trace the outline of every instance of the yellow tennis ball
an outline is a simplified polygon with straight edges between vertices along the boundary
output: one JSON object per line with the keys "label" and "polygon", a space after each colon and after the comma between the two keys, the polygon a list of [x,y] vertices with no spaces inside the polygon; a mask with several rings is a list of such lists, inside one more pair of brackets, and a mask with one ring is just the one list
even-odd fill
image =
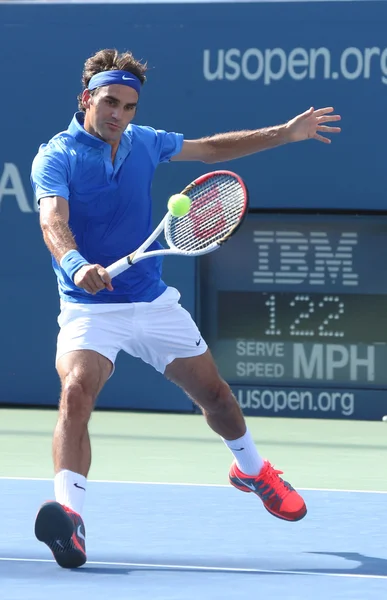
{"label": "yellow tennis ball", "polygon": [[189,197],[183,194],[175,194],[170,197],[168,201],[168,209],[172,216],[177,217],[183,217],[188,213],[190,209],[191,201]]}

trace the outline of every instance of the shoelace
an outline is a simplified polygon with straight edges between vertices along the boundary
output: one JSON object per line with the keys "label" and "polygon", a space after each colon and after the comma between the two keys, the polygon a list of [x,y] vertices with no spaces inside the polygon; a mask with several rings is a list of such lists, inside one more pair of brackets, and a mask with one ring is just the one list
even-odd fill
{"label": "shoelace", "polygon": [[[283,474],[283,471],[275,469],[269,462],[266,467],[266,472],[262,481],[261,487],[268,487],[265,495],[269,497],[274,494],[277,494],[282,500],[292,491],[290,486],[282,478],[277,476]],[[256,481],[260,481],[259,479]]]}

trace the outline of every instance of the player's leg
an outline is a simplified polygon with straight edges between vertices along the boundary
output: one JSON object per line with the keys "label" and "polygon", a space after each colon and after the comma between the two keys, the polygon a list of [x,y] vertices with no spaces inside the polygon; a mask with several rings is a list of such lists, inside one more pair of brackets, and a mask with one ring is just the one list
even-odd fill
{"label": "player's leg", "polygon": [[246,428],[245,420],[239,405],[226,382],[219,376],[218,371],[210,352],[207,348],[204,353],[198,356],[183,358],[177,358],[167,366],[164,373],[166,377],[184,389],[188,394],[200,407],[209,426],[218,434],[226,439],[235,439],[244,435]]}
{"label": "player's leg", "polygon": [[40,509],[36,518],[35,531],[36,537],[48,545],[60,566],[70,568],[81,566],[86,561],[85,540],[85,530],[82,518],[82,513],[86,490],[87,477],[91,458],[90,442],[88,432],[88,422],[97,397],[104,384],[111,374],[119,346],[117,339],[122,333],[121,322],[117,323],[117,312],[114,306],[87,304],[66,303],[59,316],[60,332],[58,338],[56,364],[61,383],[61,393],[58,419],[53,438],[53,455],[55,471],[54,487],[56,502],[46,502]]}
{"label": "player's leg", "polygon": [[[98,395],[112,372],[113,365],[111,361],[97,352],[90,350],[76,350],[62,355],[57,362],[57,369],[61,383],[61,394],[59,406],[59,413],[53,439],[53,456],[56,479],[55,483],[57,500],[73,508],[77,512],[81,514],[84,494],[81,488],[85,486],[85,481],[91,464],[91,450],[88,429],[88,423]],[[69,482],[72,486],[67,484],[67,479],[75,479]],[[61,478],[61,472],[68,472]],[[74,473],[69,478],[67,473]],[[62,491],[63,497],[58,498]]]}
{"label": "player's leg", "polygon": [[158,298],[147,305],[143,304],[136,308],[137,336],[129,340],[125,350],[129,353],[139,357],[182,387],[199,404],[210,427],[220,435],[237,457],[238,462],[247,474],[256,475],[264,463],[259,455],[248,430],[241,410],[227,383],[220,378],[215,364],[205,342],[191,316],[179,303],[180,295],[176,289],[170,287]]}
{"label": "player's leg", "polygon": [[161,296],[151,303],[139,305],[136,309],[137,336],[131,338],[123,349],[134,356],[138,356],[179,385],[199,404],[210,427],[223,438],[225,442],[238,456],[239,464],[244,468],[246,473],[254,475],[258,473],[264,462],[258,453],[248,430],[241,410],[227,383],[220,378],[215,364],[205,342],[191,316],[179,303],[180,295],[176,289],[169,287]]}
{"label": "player's leg", "polygon": [[86,490],[86,478],[90,467],[91,453],[88,429],[88,422],[96,400],[105,383],[112,373],[114,363],[119,347],[118,336],[122,334],[122,325],[115,306],[109,305],[66,303],[63,307],[58,319],[60,330],[58,337],[56,360],[56,367],[61,381],[61,393],[58,419],[53,438],[53,455],[55,471],[55,498],[62,504],[81,514]]}
{"label": "player's leg", "polygon": [[76,350],[65,354],[59,358],[56,364],[61,383],[61,393],[58,419],[53,438],[53,456],[55,472],[57,473],[64,469],[73,471],[87,477],[91,461],[91,452],[88,431],[88,423],[98,395],[112,372],[112,365],[111,361],[97,352],[90,350]]}
{"label": "player's leg", "polygon": [[230,482],[241,490],[247,492],[255,492],[262,500],[266,508],[274,515],[287,520],[296,520],[302,518],[306,512],[305,504],[300,496],[291,487],[280,478],[268,461],[264,461],[259,454],[246,424],[241,410],[227,383],[221,378],[210,352],[190,314],[179,303],[180,294],[173,288],[169,288],[157,300],[136,308],[137,335],[134,343],[132,338],[124,349],[129,353],[141,358],[182,388],[201,409],[210,427],[221,436],[235,458],[230,471]]}
{"label": "player's leg", "polygon": [[97,352],[90,350],[77,350],[63,354],[57,361],[57,368],[62,387],[58,419],[53,438],[53,454],[55,473],[54,485],[56,501],[43,504],[38,513],[35,524],[35,533],[37,538],[48,545],[59,565],[65,568],[79,567],[86,562],[85,529],[81,514],[86,490],[86,480],[91,460],[91,452],[88,431],[88,423],[98,395],[112,371],[112,362]]}
{"label": "player's leg", "polygon": [[166,367],[164,375],[184,390],[189,396],[200,408],[208,424],[223,440],[233,454],[241,470],[246,474],[254,476],[258,474],[264,462],[259,454],[248,429],[242,412],[238,403],[229,386],[220,376],[210,351],[208,349],[202,354],[197,356],[184,358],[177,358]]}
{"label": "player's leg", "polygon": [[289,483],[284,481],[279,477],[280,471],[274,469],[267,460],[263,461],[257,451],[249,431],[246,427],[242,413],[227,383],[220,377],[210,352],[206,350],[204,354],[192,357],[174,359],[165,369],[165,376],[183,389],[201,409],[210,427],[217,433],[222,436],[226,444],[234,455],[235,460],[231,467],[229,478],[232,485],[245,492],[254,492],[261,498],[266,509],[273,515],[285,520],[294,521],[302,519],[306,513],[306,507],[302,498],[292,487]]}

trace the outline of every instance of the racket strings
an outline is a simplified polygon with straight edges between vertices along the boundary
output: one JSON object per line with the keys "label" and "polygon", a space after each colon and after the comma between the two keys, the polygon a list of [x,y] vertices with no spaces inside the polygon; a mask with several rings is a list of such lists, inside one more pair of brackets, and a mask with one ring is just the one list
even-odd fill
{"label": "racket strings", "polygon": [[168,232],[169,241],[176,247],[183,251],[190,252],[201,250],[218,241],[228,236],[239,223],[244,212],[246,202],[244,190],[238,180],[228,175],[222,175],[211,178],[185,192],[191,199],[191,211],[183,218],[171,218],[169,223]]}

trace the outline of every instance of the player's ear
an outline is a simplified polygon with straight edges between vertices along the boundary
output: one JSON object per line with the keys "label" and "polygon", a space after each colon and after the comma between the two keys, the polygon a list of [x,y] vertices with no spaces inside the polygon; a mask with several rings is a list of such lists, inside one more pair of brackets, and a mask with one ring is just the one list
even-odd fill
{"label": "player's ear", "polygon": [[82,94],[82,103],[84,108],[86,109],[90,108],[90,106],[92,102],[92,97],[89,90],[87,89],[85,89]]}

